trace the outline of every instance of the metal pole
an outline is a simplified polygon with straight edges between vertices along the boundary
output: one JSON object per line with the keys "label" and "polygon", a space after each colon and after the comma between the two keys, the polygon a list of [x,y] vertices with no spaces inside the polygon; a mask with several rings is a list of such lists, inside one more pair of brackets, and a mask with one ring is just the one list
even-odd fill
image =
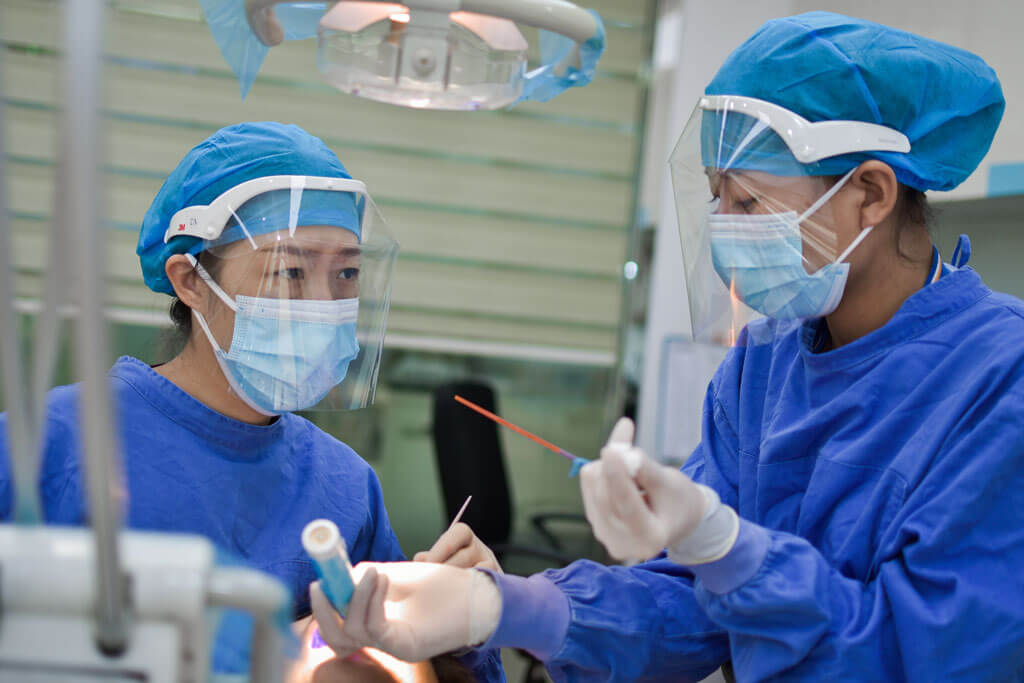
{"label": "metal pole", "polygon": [[73,279],[69,273],[72,266],[69,252],[73,234],[69,227],[70,223],[63,214],[67,207],[60,197],[67,184],[67,173],[66,160],[59,156],[53,186],[53,213],[49,233],[46,276],[43,280],[44,291],[34,330],[32,375],[29,398],[32,402],[29,414],[32,420],[30,432],[32,451],[37,458],[46,437],[47,419],[47,392],[51,385],[59,352],[59,344],[62,327],[61,310],[69,300]]}
{"label": "metal pole", "polygon": [[252,683],[271,683],[281,680],[284,670],[284,641],[279,628],[282,615],[286,623],[290,617],[291,595],[279,580],[256,570],[242,567],[215,567],[211,573],[208,594],[208,605],[212,607],[223,607],[246,611],[254,617],[254,627],[251,643],[250,668],[250,679]]}
{"label": "metal pole", "polygon": [[112,416],[108,378],[107,340],[104,310],[106,226],[100,206],[104,193],[103,171],[100,161],[100,117],[103,21],[105,8],[104,0],[66,0],[64,40],[65,49],[63,129],[62,133],[67,185],[64,192],[64,211],[55,214],[68,221],[75,239],[71,242],[81,275],[78,288],[79,318],[76,325],[75,362],[82,384],[79,409],[84,435],[84,457],[90,520],[96,543],[97,609],[97,643],[103,652],[114,655],[123,651],[127,643],[126,595],[118,549],[120,476],[115,467],[115,457],[119,452]]}
{"label": "metal pole", "polygon": [[[7,439],[14,479],[14,520],[21,523],[35,523],[41,519],[37,480],[37,459],[38,449],[34,448],[29,413],[30,399],[21,357],[19,321],[14,306],[16,295],[14,275],[11,263],[12,246],[6,188],[6,157],[4,104],[0,97],[0,328],[5,332],[0,344],[2,356],[3,390],[8,417]],[[0,94],[4,90],[0,82]]]}

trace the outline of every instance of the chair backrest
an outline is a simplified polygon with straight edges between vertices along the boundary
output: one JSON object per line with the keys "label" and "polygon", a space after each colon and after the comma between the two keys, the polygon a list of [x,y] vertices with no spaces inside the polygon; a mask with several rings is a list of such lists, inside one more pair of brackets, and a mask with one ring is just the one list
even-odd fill
{"label": "chair backrest", "polygon": [[498,413],[495,391],[489,386],[479,382],[463,381],[443,385],[434,390],[432,432],[447,518],[452,519],[468,495],[473,495],[473,501],[462,518],[486,545],[506,543],[512,532],[512,506],[497,424],[454,401],[454,395],[458,394],[490,411]]}

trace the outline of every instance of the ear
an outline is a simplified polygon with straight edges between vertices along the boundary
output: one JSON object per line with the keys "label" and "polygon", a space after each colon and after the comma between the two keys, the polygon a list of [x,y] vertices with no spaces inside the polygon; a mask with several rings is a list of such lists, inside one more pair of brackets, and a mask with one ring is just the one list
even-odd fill
{"label": "ear", "polygon": [[165,264],[165,272],[178,298],[188,307],[201,313],[206,313],[206,297],[208,290],[186,255],[177,254],[169,257]]}
{"label": "ear", "polygon": [[851,178],[850,182],[864,193],[864,199],[861,208],[861,228],[879,225],[892,215],[898,200],[899,190],[899,184],[891,167],[881,161],[873,160],[862,163],[857,169]]}

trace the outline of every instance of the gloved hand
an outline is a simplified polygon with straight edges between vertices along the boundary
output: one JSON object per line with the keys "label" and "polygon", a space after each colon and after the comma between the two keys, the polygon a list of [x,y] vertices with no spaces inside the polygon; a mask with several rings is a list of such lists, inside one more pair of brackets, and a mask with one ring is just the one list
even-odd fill
{"label": "gloved hand", "polygon": [[670,559],[683,564],[698,564],[719,559],[731,549],[738,532],[738,519],[733,509],[721,504],[715,491],[693,481],[677,469],[658,464],[633,445],[634,425],[628,418],[621,418],[616,424],[599,460],[584,466],[579,473],[586,516],[595,534],[613,557],[622,560],[641,560],[651,558],[667,547]]}
{"label": "gloved hand", "polygon": [[486,573],[473,569],[462,569],[446,565],[411,562],[377,563],[362,562],[354,567],[353,576],[357,584],[343,621],[332,607],[316,581],[311,585],[310,594],[314,617],[319,624],[321,638],[342,658],[363,647],[374,647],[403,660],[413,662],[485,642],[496,629],[501,612],[501,596],[494,582]]}
{"label": "gloved hand", "polygon": [[444,564],[462,568],[485,568],[504,573],[493,552],[477,537],[469,526],[461,522],[455,524],[441,535],[430,550],[417,553],[413,558],[414,561]]}

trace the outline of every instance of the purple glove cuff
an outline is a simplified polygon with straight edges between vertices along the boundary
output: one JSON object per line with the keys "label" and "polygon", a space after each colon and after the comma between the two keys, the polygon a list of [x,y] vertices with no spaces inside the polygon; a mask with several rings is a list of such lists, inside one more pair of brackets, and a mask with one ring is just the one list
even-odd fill
{"label": "purple glove cuff", "polygon": [[738,535],[732,549],[721,559],[708,563],[688,566],[706,589],[713,593],[720,594],[731,592],[752,578],[760,568],[769,548],[770,536],[764,528],[741,518]]}
{"label": "purple glove cuff", "polygon": [[550,659],[561,648],[569,627],[570,611],[568,597],[552,582],[543,576],[519,577],[481,569],[494,580],[502,599],[502,610],[497,628],[482,648],[493,648],[508,647],[525,649],[542,661]]}

